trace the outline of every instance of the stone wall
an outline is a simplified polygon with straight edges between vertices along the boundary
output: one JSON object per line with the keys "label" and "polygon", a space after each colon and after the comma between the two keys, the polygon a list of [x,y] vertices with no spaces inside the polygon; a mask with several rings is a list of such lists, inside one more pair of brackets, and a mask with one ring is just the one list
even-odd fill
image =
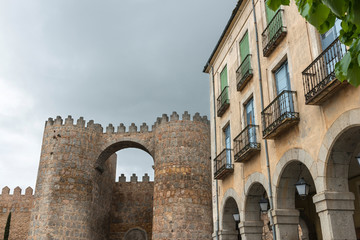
{"label": "stone wall", "polygon": [[99,240],[108,238],[109,230],[109,217],[112,189],[115,177],[115,169],[116,155],[110,155],[109,159],[104,166],[104,172],[101,174],[94,170],[94,156],[98,156],[99,146],[99,142],[103,133],[101,126],[90,120],[85,129],[85,122],[81,117],[74,126],[73,119],[69,116],[63,125],[63,121],[60,116],[54,120],[50,119],[47,121],[44,133],[34,201],[34,207],[31,216],[31,221],[28,240],[39,239],[94,239]]}
{"label": "stone wall", "polygon": [[209,126],[200,121],[200,117],[195,114],[193,122],[183,121],[190,118],[189,114],[185,113],[182,121],[178,121],[178,116],[174,115],[169,123],[164,115],[162,122],[155,130],[155,150],[156,154],[155,167],[154,206],[153,235],[153,239],[161,240],[174,239],[196,239],[198,240],[211,239],[212,225],[210,220],[212,215],[211,204],[211,167],[209,158],[210,156],[210,135]]}
{"label": "stone wall", "polygon": [[137,176],[134,173],[131,177],[130,182],[126,182],[125,176],[123,174],[119,178],[119,182],[114,183],[113,194],[111,207],[110,240],[123,240],[126,233],[133,229],[142,229],[146,231],[147,239],[151,240],[152,238],[153,199],[154,183],[149,181],[149,178],[147,174],[142,178],[142,182],[138,182]]}
{"label": "stone wall", "polygon": [[10,235],[9,240],[26,240],[29,228],[30,217],[33,201],[33,189],[30,187],[26,188],[25,195],[21,195],[21,188],[18,187],[14,189],[14,193],[11,195],[9,194],[10,190],[8,187],[4,187],[0,196],[0,240],[4,236],[4,232],[9,212],[11,211],[12,213],[10,228]]}
{"label": "stone wall", "polygon": [[[165,114],[157,119],[153,126],[151,132],[145,122],[141,125],[139,131],[136,125],[132,123],[127,132],[124,124],[120,124],[117,129],[111,124],[104,130],[100,124],[95,124],[92,119],[86,125],[85,121],[81,116],[74,125],[74,119],[70,116],[64,120],[59,116],[55,119],[49,118],[45,125],[34,203],[31,218],[28,240],[45,239],[94,240],[109,239],[111,226],[114,238],[118,238],[130,225],[128,220],[135,221],[129,217],[124,220],[118,215],[111,220],[110,213],[112,199],[133,203],[133,197],[148,199],[142,192],[150,189],[135,191],[137,196],[123,195],[122,190],[130,192],[132,185],[121,190],[121,185],[113,189],[116,165],[115,160],[117,151],[127,148],[137,148],[148,152],[154,159],[155,180],[153,188],[156,189],[153,202],[153,217],[151,233],[151,221],[147,219],[142,228],[137,222],[137,228],[125,233],[124,239],[131,239],[135,237],[144,237],[145,231],[154,239],[210,239],[212,231],[211,214],[211,185],[210,136],[209,122],[206,117],[196,113],[192,118],[186,111],[182,116],[182,121],[174,111],[170,118]],[[139,214],[143,217],[144,212],[139,213],[141,207],[133,207],[114,210],[121,212],[130,209],[129,216]],[[123,220],[124,226],[113,224]],[[152,209],[149,205],[144,208]]]}

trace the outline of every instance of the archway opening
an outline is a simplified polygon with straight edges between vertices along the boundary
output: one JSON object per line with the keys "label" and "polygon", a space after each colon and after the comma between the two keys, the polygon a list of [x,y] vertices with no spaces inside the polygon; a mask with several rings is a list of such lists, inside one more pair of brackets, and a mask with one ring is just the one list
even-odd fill
{"label": "archway opening", "polygon": [[[258,227],[253,229],[252,234],[254,235],[256,234],[258,239],[272,239],[273,237],[272,229],[270,224],[270,220],[268,216],[266,209],[261,210],[260,202],[267,202],[267,207],[269,203],[267,192],[264,187],[261,183],[257,182],[250,187],[246,197],[244,219],[247,222],[255,222]],[[245,230],[243,235],[248,237]]]}
{"label": "archway opening", "polygon": [[[154,160],[147,149],[143,146],[135,142],[123,141],[111,145],[104,150],[100,155],[97,162],[103,171],[99,171],[98,175],[106,178],[109,173],[112,179],[112,189],[109,219],[110,217],[109,240],[122,239],[152,239],[153,207],[154,181],[154,169],[153,171]],[[104,159],[110,155],[110,158]],[[108,184],[107,188],[111,187]]]}
{"label": "archway opening", "polygon": [[117,158],[115,181],[120,181],[119,177],[125,177],[127,181],[131,181],[131,177],[135,177],[132,175],[135,174],[139,181],[146,180],[146,177],[149,177],[149,181],[154,181],[154,171],[153,167],[154,165],[154,161],[151,155],[143,150],[135,148],[127,148],[116,152]]}
{"label": "archway opening", "polygon": [[[287,231],[292,231],[293,233],[298,235],[297,238],[302,239],[306,239],[321,240],[322,238],[320,219],[316,211],[315,205],[313,202],[313,197],[316,193],[314,181],[308,168],[302,163],[298,161],[291,161],[283,170],[277,189],[277,208],[290,210],[287,213],[294,218],[297,218],[297,225],[296,223],[292,226],[292,230],[282,225],[276,226],[282,234]],[[305,196],[300,196],[296,189],[295,185],[302,177],[309,186],[309,193]]]}
{"label": "archway opening", "polygon": [[[360,167],[358,159],[360,156],[360,126],[353,126],[340,133],[337,137],[330,150],[328,157],[326,177],[327,190],[330,191],[344,193],[343,196],[349,196],[349,198],[355,197],[354,206],[355,208],[353,216],[353,226],[348,226],[356,230],[350,229],[348,231],[355,231],[357,239],[360,239]],[[353,193],[353,196],[346,194],[349,192]]]}
{"label": "archway opening", "polygon": [[239,230],[238,226],[240,219],[238,207],[236,202],[234,198],[231,197],[226,200],[223,211],[222,228],[223,235],[226,235],[227,237],[226,239],[232,240],[236,240],[241,239]]}

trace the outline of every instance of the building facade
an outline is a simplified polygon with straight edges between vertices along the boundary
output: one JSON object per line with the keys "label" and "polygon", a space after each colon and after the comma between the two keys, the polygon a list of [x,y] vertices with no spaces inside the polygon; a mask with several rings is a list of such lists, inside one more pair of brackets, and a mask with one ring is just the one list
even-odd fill
{"label": "building facade", "polygon": [[[337,39],[341,23],[336,22],[334,27],[325,34],[320,34],[300,16],[294,1],[276,11],[268,9],[264,0],[239,0],[216,46],[203,70],[210,75],[211,142],[213,189],[213,220],[214,226],[213,239],[276,239],[286,240],[305,239],[360,239],[360,167],[358,161],[360,157],[360,89],[345,83],[340,83],[335,77],[334,70],[335,64],[346,54],[346,48]],[[306,194],[300,196],[295,185],[307,187]],[[268,203],[268,208],[261,211],[260,202]]]}

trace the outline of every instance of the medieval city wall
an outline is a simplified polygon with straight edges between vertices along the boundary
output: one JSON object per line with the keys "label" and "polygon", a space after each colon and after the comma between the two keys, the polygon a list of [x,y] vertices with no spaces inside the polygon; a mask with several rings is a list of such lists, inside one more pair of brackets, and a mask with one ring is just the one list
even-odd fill
{"label": "medieval city wall", "polygon": [[123,174],[119,177],[119,181],[114,184],[111,207],[110,228],[110,240],[123,240],[126,233],[134,229],[141,229],[145,231],[148,239],[151,240],[152,238],[153,203],[154,182],[150,182],[147,174],[142,177],[142,181],[134,174],[130,177],[130,181],[126,183],[126,178]]}
{"label": "medieval city wall", "polygon": [[[169,117],[165,114],[158,118],[150,130],[145,123],[141,125],[139,131],[135,124],[131,124],[127,132],[123,123],[116,128],[111,123],[104,130],[100,124],[96,124],[91,120],[86,124],[82,117],[75,122],[70,115],[64,122],[60,116],[55,119],[49,118],[45,125],[38,175],[29,231],[28,240],[55,238],[60,239],[83,240],[118,239],[131,224],[130,218],[137,215],[140,209],[152,209],[152,221],[150,221],[151,215],[146,215],[146,221],[142,218],[136,225],[136,229],[129,230],[124,234],[125,239],[131,239],[135,236],[144,236],[144,231],[148,235],[147,239],[210,239],[212,231],[211,184],[210,138],[209,120],[197,113],[192,117],[186,111],[181,117],[175,112]],[[126,148],[138,148],[147,152],[154,158],[155,183],[130,185],[126,183],[115,183],[116,152]],[[132,203],[131,208],[115,209],[120,198],[124,204]],[[151,202],[147,193],[155,189],[155,194]],[[140,206],[136,206],[134,199],[139,199]]]}
{"label": "medieval city wall", "polygon": [[0,196],[0,238],[4,237],[4,232],[8,216],[11,211],[11,218],[10,233],[9,240],[25,240],[27,237],[29,227],[31,211],[34,197],[33,193],[33,189],[30,187],[26,188],[25,195],[22,195],[21,192],[22,191],[20,187],[15,188],[13,194],[9,194],[11,190],[7,187],[4,187]]}

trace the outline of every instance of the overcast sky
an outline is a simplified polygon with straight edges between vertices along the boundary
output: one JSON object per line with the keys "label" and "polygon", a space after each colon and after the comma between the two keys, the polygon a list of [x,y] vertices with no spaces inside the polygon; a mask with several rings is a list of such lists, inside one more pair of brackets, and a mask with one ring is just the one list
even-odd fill
{"label": "overcast sky", "polygon": [[[216,44],[236,4],[236,0],[102,0],[96,1],[82,0],[0,0],[0,188],[6,185],[12,189],[19,185],[23,190],[28,186],[35,186],[41,147],[44,124],[48,117],[72,115],[75,120],[82,115],[87,121],[92,119],[104,127],[111,123],[117,126],[122,122],[128,127],[133,121],[138,127],[143,121],[151,126],[158,116],[176,111],[181,115],[186,109],[193,115],[196,111],[203,115],[209,115],[209,82],[207,74],[202,73],[202,69]],[[141,176],[145,171],[153,174],[151,167],[153,160],[148,154],[140,150],[127,150],[118,151],[118,173],[124,173],[128,176],[134,172]]]}

